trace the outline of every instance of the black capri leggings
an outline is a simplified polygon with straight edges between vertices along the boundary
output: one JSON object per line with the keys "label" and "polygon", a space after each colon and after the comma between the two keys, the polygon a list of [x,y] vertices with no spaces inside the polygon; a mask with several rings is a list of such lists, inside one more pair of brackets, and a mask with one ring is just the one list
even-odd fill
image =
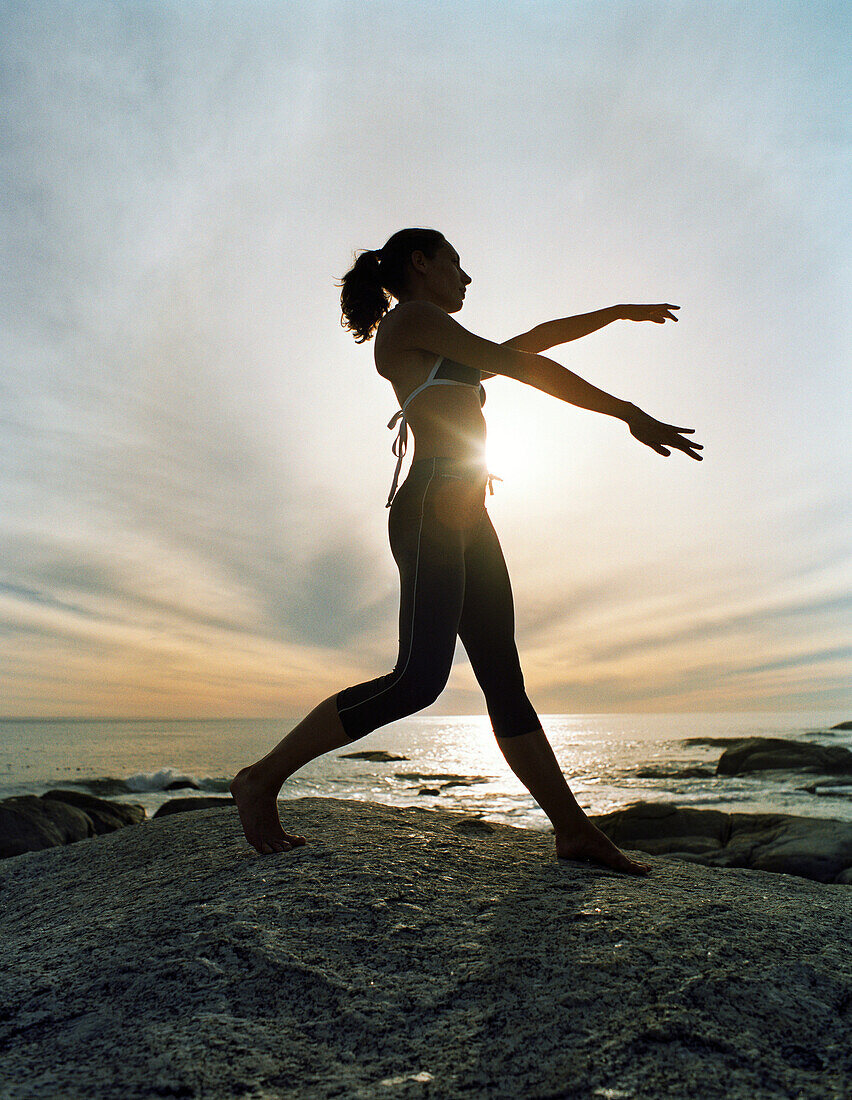
{"label": "black capri leggings", "polygon": [[437,699],[449,678],[457,635],[461,639],[484,695],[495,735],[502,739],[538,730],[542,726],[527,696],[514,637],[514,608],[509,576],[498,539],[484,505],[487,474],[484,467],[445,458],[416,460],[392,502],[389,518],[389,539],[401,579],[399,657],[391,673],[340,691],[335,700],[345,733],[353,741],[384,725],[423,709]]}

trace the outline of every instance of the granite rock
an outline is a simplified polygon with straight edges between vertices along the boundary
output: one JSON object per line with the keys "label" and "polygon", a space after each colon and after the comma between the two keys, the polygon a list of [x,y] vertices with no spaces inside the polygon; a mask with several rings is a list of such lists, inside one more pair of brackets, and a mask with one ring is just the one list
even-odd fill
{"label": "granite rock", "polygon": [[669,803],[637,802],[627,808],[594,818],[595,824],[617,844],[633,846],[650,854],[668,855],[716,867],[745,867],[800,876],[823,882],[847,883],[852,881],[852,823],[833,819],[797,817],[793,815],[736,813],[678,807]]}
{"label": "granite rock", "polygon": [[812,742],[801,742],[778,738],[767,738],[757,737],[738,742],[723,752],[717,765],[717,775],[740,775],[762,770],[794,770],[812,773],[829,774],[852,774],[852,751],[842,746],[826,746]]}
{"label": "granite rock", "polygon": [[91,820],[83,811],[64,802],[30,796],[22,796],[0,800],[0,859],[15,856],[23,853],[71,843],[94,835],[95,829]]}
{"label": "granite rock", "polygon": [[385,750],[364,750],[360,751],[340,754],[340,759],[355,759],[376,762],[382,762],[403,761],[409,759],[405,756],[391,753]]}
{"label": "granite rock", "polygon": [[307,836],[306,846],[275,856],[258,856],[243,840],[235,807],[215,807],[116,831],[91,843],[21,855],[0,865],[0,1070],[4,1100],[184,1097],[208,1100],[368,1100],[416,1097],[452,1100],[697,1097],[706,1100],[827,1099],[848,1095],[852,1001],[852,910],[847,889],[788,876],[651,857],[652,873],[637,879],[577,861],[556,861],[552,836],[443,811],[398,808],[347,800],[299,798],[281,804],[286,826]]}
{"label": "granite rock", "polygon": [[146,811],[142,805],[108,801],[84,792],[72,790],[54,789],[43,794],[41,799],[63,802],[84,812],[91,819],[95,832],[99,835],[129,825],[138,824],[146,819]]}
{"label": "granite rock", "polygon": [[159,807],[154,814],[154,819],[175,814],[206,809],[212,806],[236,805],[230,796],[201,796],[171,799]]}

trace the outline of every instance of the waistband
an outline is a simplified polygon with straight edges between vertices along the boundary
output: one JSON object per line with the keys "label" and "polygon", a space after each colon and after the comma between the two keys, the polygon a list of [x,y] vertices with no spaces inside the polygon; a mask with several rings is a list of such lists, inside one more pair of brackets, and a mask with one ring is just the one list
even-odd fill
{"label": "waistband", "polygon": [[413,474],[434,473],[456,474],[467,477],[475,477],[480,476],[484,478],[488,476],[487,466],[484,460],[474,459],[460,459],[438,456],[433,458],[417,459],[410,465],[408,477]]}
{"label": "waistband", "polygon": [[494,494],[493,482],[503,479],[489,472],[484,459],[459,459],[441,456],[432,458],[415,460],[410,466],[406,480],[412,479],[416,480],[427,479],[433,476],[455,477],[461,480],[481,480],[486,483],[490,495]]}

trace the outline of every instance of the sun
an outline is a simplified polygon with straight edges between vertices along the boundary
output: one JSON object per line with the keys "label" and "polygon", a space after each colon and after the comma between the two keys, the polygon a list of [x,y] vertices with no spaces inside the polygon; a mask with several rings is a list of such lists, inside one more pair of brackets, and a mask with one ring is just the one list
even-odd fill
{"label": "sun", "polygon": [[500,418],[494,425],[489,424],[486,446],[486,459],[489,472],[496,477],[518,479],[525,479],[533,474],[537,461],[535,448],[530,446],[530,440],[518,428],[517,423]]}
{"label": "sun", "polygon": [[575,424],[570,424],[570,433],[566,429],[565,409],[557,402],[545,403],[540,395],[523,393],[523,386],[515,392],[506,387],[503,392],[495,391],[488,421],[485,454],[489,473],[502,479],[514,499],[530,500],[549,493],[555,477],[570,482],[577,472],[578,441],[581,437]]}

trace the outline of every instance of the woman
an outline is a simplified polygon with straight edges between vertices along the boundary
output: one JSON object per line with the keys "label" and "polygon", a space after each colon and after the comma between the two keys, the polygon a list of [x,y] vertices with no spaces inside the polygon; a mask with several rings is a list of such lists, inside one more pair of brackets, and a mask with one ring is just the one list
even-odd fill
{"label": "woman", "polygon": [[[500,345],[471,334],[449,316],[461,309],[469,279],[454,248],[435,230],[407,229],[393,235],[381,250],[363,252],[341,282],[343,323],[361,343],[375,334],[376,370],[391,383],[402,407],[389,426],[401,422],[394,452],[399,458],[388,504],[390,542],[401,580],[399,656],[392,673],[346,689],[322,702],[265,757],[238,773],[231,787],[248,841],[261,853],[283,852],[306,841],[282,830],[275,800],[284,781],[313,758],[346,745],[381,726],[422,709],[437,698],[448,679],[457,635],[461,638],[484,696],[498,743],[509,764],[554,824],[557,858],[589,860],[632,874],[646,874],[650,866],[625,856],[585,815],[570,791],[526,693],[515,642],[512,592],[500,546],[485,507],[486,486],[491,486],[484,459],[486,431],[480,380],[498,374],[521,381],[563,401],[624,420],[633,436],[663,456],[676,449],[698,460],[700,445],[683,437],[690,430],[660,423],[637,408],[590,385],[539,352],[597,330],[616,319],[676,321],[673,304],[620,306],[546,323]],[[416,440],[409,476],[395,491],[409,426]]]}

